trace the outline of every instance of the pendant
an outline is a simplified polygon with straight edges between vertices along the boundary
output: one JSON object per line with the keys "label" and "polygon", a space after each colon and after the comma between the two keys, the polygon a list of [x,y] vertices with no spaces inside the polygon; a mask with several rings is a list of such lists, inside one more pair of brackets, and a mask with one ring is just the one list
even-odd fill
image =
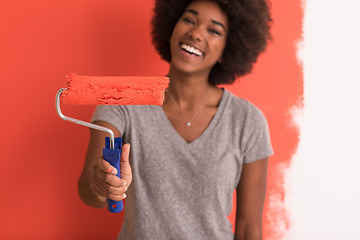
{"label": "pendant", "polygon": [[187,122],[187,126],[190,127],[191,125],[191,123],[189,122]]}

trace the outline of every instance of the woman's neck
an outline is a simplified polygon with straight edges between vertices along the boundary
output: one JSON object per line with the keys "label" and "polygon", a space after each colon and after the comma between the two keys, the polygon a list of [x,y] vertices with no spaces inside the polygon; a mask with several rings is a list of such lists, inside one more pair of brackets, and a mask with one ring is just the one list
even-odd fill
{"label": "woman's neck", "polygon": [[167,93],[169,95],[177,102],[182,106],[187,105],[197,105],[198,103],[203,101],[204,97],[208,94],[211,89],[216,88],[208,83],[208,74],[200,74],[192,73],[190,74],[177,71],[172,68],[170,68],[168,76],[170,78],[170,82],[169,87]]}

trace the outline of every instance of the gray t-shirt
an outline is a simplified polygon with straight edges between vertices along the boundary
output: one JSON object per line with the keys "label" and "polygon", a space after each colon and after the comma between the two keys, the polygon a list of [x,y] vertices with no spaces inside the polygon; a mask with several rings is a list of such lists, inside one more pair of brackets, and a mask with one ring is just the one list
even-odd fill
{"label": "gray t-shirt", "polygon": [[133,173],[133,181],[127,192],[124,223],[118,239],[125,240],[183,240],[213,240],[233,240],[232,226],[227,217],[232,209],[232,195],[239,182],[243,164],[250,163],[270,156],[272,151],[266,119],[259,109],[244,99],[238,98],[225,89],[218,109],[206,130],[194,141],[187,143],[176,131],[171,124],[160,106],[98,106],[92,120],[100,120],[108,122],[117,127],[123,136],[124,143],[131,143],[131,151],[130,162]]}

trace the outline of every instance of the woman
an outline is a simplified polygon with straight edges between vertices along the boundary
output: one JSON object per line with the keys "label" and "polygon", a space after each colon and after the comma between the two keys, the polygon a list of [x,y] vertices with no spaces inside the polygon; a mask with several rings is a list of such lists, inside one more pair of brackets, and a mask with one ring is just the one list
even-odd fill
{"label": "woman", "polygon": [[[235,239],[262,239],[262,216],[266,187],[266,175],[268,158],[272,153],[266,121],[262,113],[250,103],[217,86],[223,83],[232,83],[236,77],[242,76],[250,72],[257,57],[265,48],[267,42],[270,38],[269,25],[271,21],[266,0],[217,0],[174,1],[156,0],[152,34],[154,45],[164,60],[170,63],[169,73],[170,83],[163,106],[99,106],[92,119],[96,123],[112,129],[116,136],[122,136],[125,143],[122,149],[121,166],[121,179],[116,177],[116,171],[101,158],[105,134],[92,129],[85,165],[79,181],[79,193],[85,203],[94,207],[105,207],[107,198],[119,201],[127,196],[124,223],[118,239]],[[227,218],[232,208],[232,192],[237,188],[237,207],[235,236]],[[130,143],[132,150],[130,155]]]}

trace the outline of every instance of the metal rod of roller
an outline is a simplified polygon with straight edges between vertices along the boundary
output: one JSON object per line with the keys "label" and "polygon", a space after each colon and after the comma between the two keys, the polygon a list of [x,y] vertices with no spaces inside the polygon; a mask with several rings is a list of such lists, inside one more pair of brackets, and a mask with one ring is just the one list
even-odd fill
{"label": "metal rod of roller", "polygon": [[110,136],[110,149],[114,149],[115,144],[114,143],[114,134],[112,130],[108,128],[101,126],[88,122],[83,121],[81,120],[66,116],[61,112],[60,103],[60,96],[63,91],[67,89],[66,88],[62,88],[57,92],[55,102],[57,114],[59,115],[59,117],[66,121],[67,121],[78,124],[84,126],[101,131],[108,133]]}

